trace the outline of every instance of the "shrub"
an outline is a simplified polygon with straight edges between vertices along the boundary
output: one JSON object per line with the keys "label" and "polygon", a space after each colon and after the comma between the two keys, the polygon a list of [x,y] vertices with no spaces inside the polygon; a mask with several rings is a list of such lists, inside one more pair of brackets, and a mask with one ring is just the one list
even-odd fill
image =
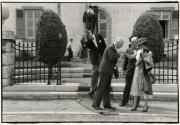
{"label": "shrub", "polygon": [[148,13],[143,13],[137,20],[135,24],[133,29],[132,36],[141,37],[146,37],[148,41],[147,42],[147,47],[151,50],[153,54],[153,58],[154,62],[160,62],[163,57],[163,34],[161,26],[158,20],[155,15]]}
{"label": "shrub", "polygon": [[36,36],[37,48],[37,54],[39,58],[39,60],[49,65],[54,65],[60,61],[61,61],[64,54],[66,50],[67,40],[67,35],[65,27],[61,20],[57,14],[50,10],[45,10],[42,14],[37,24]]}

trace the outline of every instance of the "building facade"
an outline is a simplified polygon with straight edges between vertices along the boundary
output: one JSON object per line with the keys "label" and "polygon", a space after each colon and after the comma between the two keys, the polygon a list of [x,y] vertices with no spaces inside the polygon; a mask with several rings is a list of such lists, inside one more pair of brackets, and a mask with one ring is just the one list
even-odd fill
{"label": "building facade", "polygon": [[57,13],[60,17],[63,23],[65,24],[68,36],[68,40],[73,37],[74,41],[72,44],[72,48],[76,57],[79,50],[80,45],[80,41],[82,37],[83,32],[85,31],[85,27],[83,21],[83,14],[89,5],[94,6],[98,6],[99,11],[98,16],[98,30],[104,37],[106,44],[110,44],[119,36],[123,37],[125,41],[124,50],[128,47],[129,42],[128,38],[130,37],[135,23],[137,19],[142,13],[147,12],[151,12],[157,15],[158,18],[163,30],[163,34],[165,38],[170,39],[177,39],[178,35],[179,25],[178,26],[179,18],[179,12],[178,3],[4,3],[9,9],[10,16],[3,25],[9,30],[13,31],[16,37],[16,41],[25,42],[33,42],[35,45],[35,35],[36,25],[41,14],[44,9],[48,9],[52,10]]}

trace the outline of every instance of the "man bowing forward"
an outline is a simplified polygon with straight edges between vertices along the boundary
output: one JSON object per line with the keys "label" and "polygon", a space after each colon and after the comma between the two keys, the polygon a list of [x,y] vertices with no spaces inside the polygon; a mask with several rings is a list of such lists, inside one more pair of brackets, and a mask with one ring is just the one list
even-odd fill
{"label": "man bowing forward", "polygon": [[101,110],[100,106],[102,98],[103,100],[103,102],[104,108],[111,109],[116,109],[116,108],[111,106],[110,101],[110,93],[111,81],[114,69],[115,66],[121,54],[122,53],[120,49],[123,45],[124,44],[124,40],[122,38],[118,37],[114,43],[109,46],[105,49],[103,57],[98,70],[100,74],[99,82],[97,90],[94,97],[92,107],[96,110]]}

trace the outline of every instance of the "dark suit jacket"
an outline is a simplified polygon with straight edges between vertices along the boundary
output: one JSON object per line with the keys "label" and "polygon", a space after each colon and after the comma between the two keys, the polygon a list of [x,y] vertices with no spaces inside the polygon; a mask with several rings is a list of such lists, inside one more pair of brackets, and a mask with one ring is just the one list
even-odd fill
{"label": "dark suit jacket", "polygon": [[[131,59],[129,59],[126,57],[125,57],[123,65],[123,70],[126,71],[126,75],[131,76],[134,74],[136,59],[135,58]],[[126,53],[130,54],[131,56],[133,53],[133,49],[132,48],[128,48],[126,51]]]}
{"label": "dark suit jacket", "polygon": [[105,42],[103,38],[100,34],[97,34],[95,35],[96,41],[98,48],[96,47],[93,41],[94,40],[89,40],[86,42],[86,46],[89,50],[90,48],[90,58],[93,65],[95,64],[99,64],[100,63],[99,60],[99,55],[98,57],[99,53],[102,57],[104,52],[104,51],[106,47],[106,46]]}
{"label": "dark suit jacket", "polygon": [[115,66],[119,57],[119,56],[115,48],[114,44],[112,44],[105,49],[103,57],[101,63],[99,67],[99,72],[107,75],[112,76],[114,70],[114,66]]}

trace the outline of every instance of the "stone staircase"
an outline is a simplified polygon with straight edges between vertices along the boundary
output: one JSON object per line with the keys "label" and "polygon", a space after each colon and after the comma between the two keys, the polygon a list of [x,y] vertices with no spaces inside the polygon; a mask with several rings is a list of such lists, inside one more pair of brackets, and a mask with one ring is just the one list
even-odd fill
{"label": "stone staircase", "polygon": [[[46,83],[24,83],[22,84],[21,84],[10,86],[5,87],[4,86],[2,95],[3,99],[76,99],[86,97],[88,97],[88,92],[90,88],[89,85],[85,85],[78,83],[64,83],[61,85],[46,85]],[[152,100],[176,100],[177,102],[178,96],[178,85],[176,84],[153,84],[153,88],[154,96]],[[111,90],[111,97],[115,99],[121,99],[122,97],[124,86],[126,84],[122,83],[112,83]]]}
{"label": "stone staircase", "polygon": [[[42,78],[42,81],[48,79],[48,68],[18,68],[20,69],[15,69],[15,79],[13,79],[17,82],[25,82],[37,80],[41,80]],[[76,67],[64,68],[65,67],[61,68],[61,78],[90,78],[91,76],[91,67]],[[173,81],[170,79],[176,79],[177,77],[176,75],[172,76],[172,74],[176,74],[177,72],[176,70],[172,71],[165,71],[167,70],[162,71],[158,69],[154,69],[157,75],[156,79],[163,79],[163,75],[159,76],[159,74],[165,74],[164,79],[168,79],[170,80],[165,83],[173,82],[172,83],[176,84],[176,80],[173,80]],[[55,75],[53,75],[53,79],[57,79],[58,75],[58,70],[57,68],[53,68],[53,74],[57,74]],[[118,69],[119,73],[119,78],[124,78],[124,76],[122,74],[122,68],[120,68]],[[170,73],[169,74],[169,76],[165,75],[167,74],[166,72]],[[152,71],[153,73],[154,71],[154,70]]]}

